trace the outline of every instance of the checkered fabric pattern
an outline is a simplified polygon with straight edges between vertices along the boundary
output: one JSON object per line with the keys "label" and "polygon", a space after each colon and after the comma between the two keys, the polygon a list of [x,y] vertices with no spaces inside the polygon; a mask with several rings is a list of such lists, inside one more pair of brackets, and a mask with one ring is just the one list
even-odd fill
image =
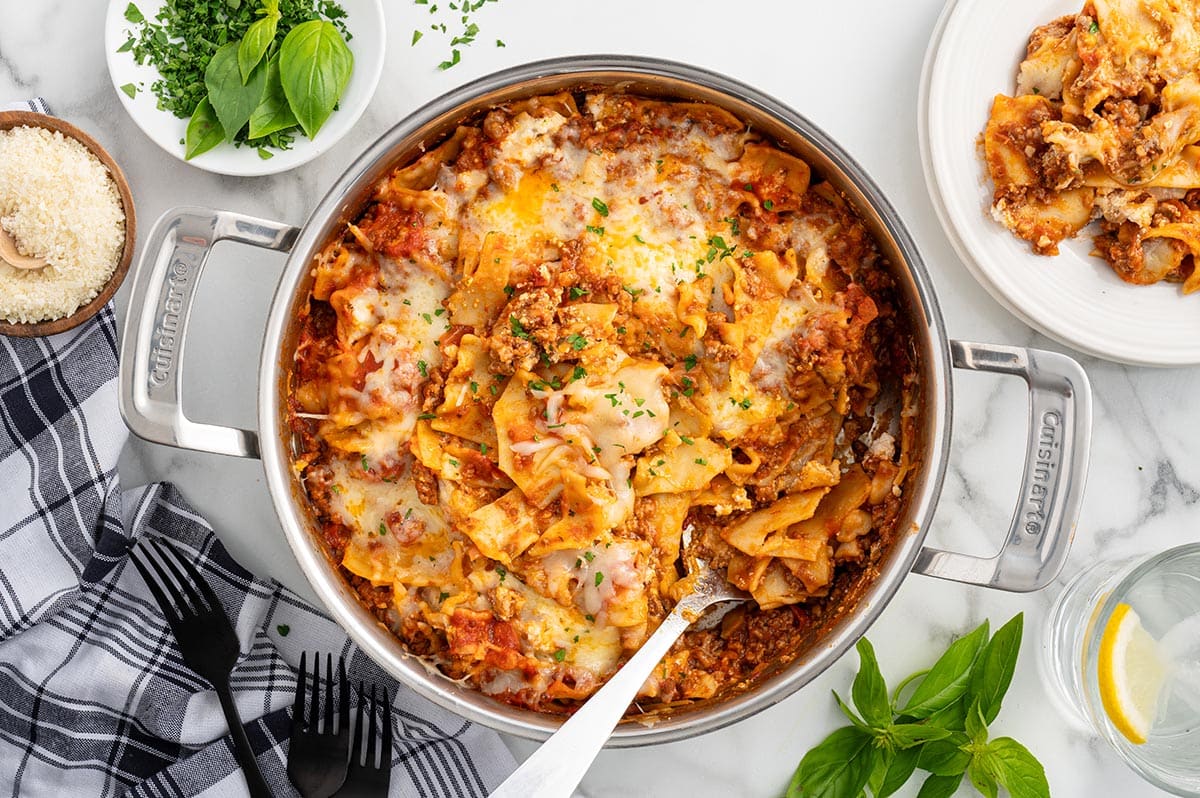
{"label": "checkered fabric pattern", "polygon": [[219,597],[238,634],[242,653],[230,681],[262,772],[278,796],[297,795],[286,777],[287,736],[300,652],[317,650],[345,656],[351,679],[373,681],[395,695],[392,796],[484,796],[514,768],[514,760],[497,735],[440,709],[390,679],[357,649],[334,622],[273,581],[258,580],[232,560],[208,526],[174,487],[163,483],[122,493],[117,476],[118,455],[127,435],[117,407],[117,337],[111,304],[96,318],[67,333],[41,339],[0,338],[0,791],[23,796],[232,796],[248,794],[215,692],[185,665],[163,615],[125,553],[140,536],[161,536],[192,560]]}

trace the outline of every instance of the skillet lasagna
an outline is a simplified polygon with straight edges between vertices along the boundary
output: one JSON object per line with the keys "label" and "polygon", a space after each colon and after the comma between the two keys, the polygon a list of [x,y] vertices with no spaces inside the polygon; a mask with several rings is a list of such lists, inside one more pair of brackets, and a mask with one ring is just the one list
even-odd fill
{"label": "skillet lasagna", "polygon": [[702,556],[754,599],[711,629],[687,632],[644,687],[636,711],[653,712],[736,692],[800,654],[822,623],[850,604],[895,535],[910,458],[918,392],[908,330],[883,259],[861,221],[838,192],[812,175],[806,163],[772,145],[720,107],[598,92],[537,97],[496,108],[379,181],[361,213],[315,258],[290,381],[290,420],[296,442],[295,468],[316,511],[330,554],[364,602],[413,654],[505,702],[546,712],[571,711],[632,655],[687,589],[683,557]]}
{"label": "skillet lasagna", "polygon": [[1194,261],[1200,250],[1200,4],[1190,0],[1089,0],[1077,15],[1064,16],[1034,30],[1018,74],[1015,96],[996,96],[984,135],[985,159],[995,188],[992,215],[1040,254],[1054,255],[1061,240],[1074,236],[1093,220],[1099,221],[1092,254],[1105,259],[1121,279],[1131,283],[1182,282],[1185,294],[1200,288]]}

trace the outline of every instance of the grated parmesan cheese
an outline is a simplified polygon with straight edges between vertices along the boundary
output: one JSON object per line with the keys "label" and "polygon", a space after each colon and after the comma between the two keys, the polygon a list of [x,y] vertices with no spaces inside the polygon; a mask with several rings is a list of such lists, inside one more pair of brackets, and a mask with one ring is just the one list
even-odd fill
{"label": "grated parmesan cheese", "polygon": [[0,226],[15,238],[21,253],[47,260],[45,268],[23,271],[0,261],[0,318],[12,323],[29,323],[65,317],[95,297],[116,269],[125,241],[125,216],[115,182],[99,159],[81,143],[58,132],[35,127],[20,127],[0,132]]}

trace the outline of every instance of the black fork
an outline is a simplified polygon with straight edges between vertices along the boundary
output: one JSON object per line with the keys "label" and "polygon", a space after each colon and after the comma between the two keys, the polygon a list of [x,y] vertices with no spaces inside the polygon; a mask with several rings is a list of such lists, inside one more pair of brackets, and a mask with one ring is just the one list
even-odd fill
{"label": "black fork", "polygon": [[[364,684],[360,681],[353,742],[345,783],[334,798],[377,798],[388,794],[393,746],[391,705],[387,690],[383,689],[382,702],[377,697],[376,686],[372,684],[369,702],[365,692]],[[382,709],[382,731],[378,721]],[[377,747],[377,741],[381,736],[380,743]]]}
{"label": "black fork", "polygon": [[310,710],[307,724],[304,711],[308,676],[306,652],[301,654],[292,719],[287,770],[289,778],[304,798],[329,798],[342,784],[346,777],[351,735],[350,728],[349,687],[344,660],[339,658],[338,681],[339,692],[338,713],[334,713],[332,657],[327,653],[323,713],[320,706],[321,658],[315,653],[312,674],[312,689],[308,694]]}
{"label": "black fork", "polygon": [[256,758],[236,709],[228,678],[241,650],[236,634],[216,595],[194,566],[173,547],[163,541],[143,538],[141,546],[130,551],[131,560],[143,578],[161,609],[177,642],[185,664],[213,686],[219,698],[234,744],[235,756],[242,768],[252,798],[272,798],[272,794],[258,766]]}

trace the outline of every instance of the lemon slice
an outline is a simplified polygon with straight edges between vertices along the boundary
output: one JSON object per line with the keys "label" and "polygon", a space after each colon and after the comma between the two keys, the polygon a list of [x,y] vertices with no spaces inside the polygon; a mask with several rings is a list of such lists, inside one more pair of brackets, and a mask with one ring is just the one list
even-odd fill
{"label": "lemon slice", "polygon": [[1098,680],[1103,707],[1112,723],[1127,739],[1136,744],[1145,744],[1155,717],[1159,696],[1166,680],[1167,668],[1159,651],[1158,643],[1144,628],[1137,613],[1127,603],[1121,603],[1113,611],[1103,631],[1098,662]]}

